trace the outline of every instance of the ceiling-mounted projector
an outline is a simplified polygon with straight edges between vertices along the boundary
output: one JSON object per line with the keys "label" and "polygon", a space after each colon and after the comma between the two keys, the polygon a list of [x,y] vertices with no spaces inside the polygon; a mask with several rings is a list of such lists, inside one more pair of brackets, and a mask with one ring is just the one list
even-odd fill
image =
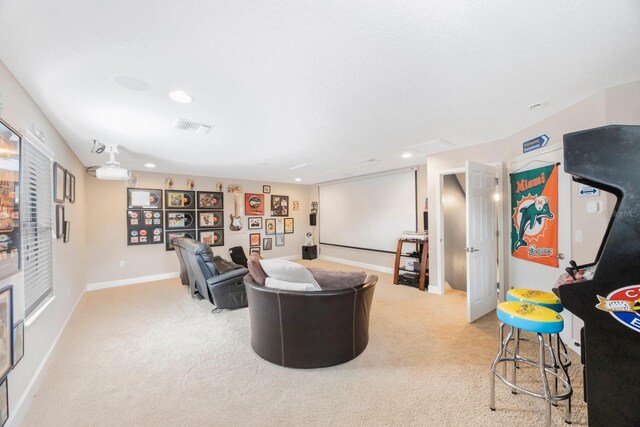
{"label": "ceiling-mounted projector", "polygon": [[130,177],[130,171],[120,166],[120,163],[115,160],[115,154],[119,154],[117,149],[117,145],[108,145],[104,151],[109,153],[110,158],[105,164],[105,165],[96,169],[96,178],[103,180],[128,180]]}

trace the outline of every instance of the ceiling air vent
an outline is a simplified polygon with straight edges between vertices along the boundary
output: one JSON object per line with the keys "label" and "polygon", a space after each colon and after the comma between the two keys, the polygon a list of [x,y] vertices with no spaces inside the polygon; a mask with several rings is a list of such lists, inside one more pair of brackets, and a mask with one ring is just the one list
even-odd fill
{"label": "ceiling air vent", "polygon": [[431,141],[407,147],[408,150],[419,153],[426,154],[431,154],[437,152],[444,151],[451,148],[455,147],[455,145],[448,141],[441,139],[436,139]]}
{"label": "ceiling air vent", "polygon": [[208,133],[212,127],[211,125],[204,124],[189,120],[181,118],[177,118],[173,126],[174,128],[182,130],[190,131],[198,135],[204,135]]}

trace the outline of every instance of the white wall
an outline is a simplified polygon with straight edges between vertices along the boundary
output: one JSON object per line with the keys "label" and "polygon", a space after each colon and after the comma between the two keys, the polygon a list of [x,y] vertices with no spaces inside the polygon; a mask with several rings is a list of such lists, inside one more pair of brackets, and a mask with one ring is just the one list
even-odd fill
{"label": "white wall", "polygon": [[[85,192],[84,168],[77,158],[38,107],[3,64],[0,62],[0,95],[4,104],[4,109],[0,114],[0,118],[24,136],[31,120],[44,131],[46,145],[54,151],[56,160],[76,176],[76,204],[66,203],[66,217],[71,223],[72,233],[70,242],[65,244],[60,240],[53,240],[53,266],[54,298],[52,302],[32,323],[25,327],[25,348],[24,357],[9,375],[9,399],[11,424],[18,423],[33,396],[30,388],[81,295],[85,286]],[[4,281],[13,284],[15,294],[23,300],[24,292],[21,273]],[[20,308],[14,312],[15,320],[23,319],[24,313],[23,303]]]}
{"label": "white wall", "polygon": [[[319,245],[319,252],[321,256],[341,260],[358,265],[365,265],[373,267],[383,271],[392,271],[395,259],[395,255],[391,254],[339,247],[324,245]],[[427,165],[419,165],[417,168],[417,211],[419,228],[421,228],[425,202],[427,195]],[[317,201],[317,186],[313,186],[311,194]],[[318,224],[318,228],[322,227],[321,218]]]}
{"label": "white wall", "polygon": [[[462,167],[467,159],[483,163],[503,162],[505,167],[508,160],[522,155],[522,143],[541,134],[547,134],[550,138],[549,144],[561,144],[563,135],[574,131],[602,126],[608,124],[640,124],[640,81],[601,91],[574,105],[504,139],[429,156],[427,161],[428,179],[428,196],[435,201],[439,171]],[[574,187],[572,191],[572,220],[573,228],[584,227],[583,242],[579,243],[574,240],[572,244],[572,252],[582,259],[594,257],[608,223],[605,215],[597,216],[586,216],[585,200],[578,200]],[[504,203],[503,243],[505,248],[509,248],[510,230],[509,206]],[[435,239],[431,239],[429,246],[431,276],[436,277],[436,256],[438,248]],[[504,201],[510,188],[505,178],[502,184]],[[435,215],[429,217],[430,229],[435,230]],[[508,263],[505,263],[507,283],[509,278]],[[441,292],[436,286],[430,286],[430,291]],[[609,197],[602,196],[602,200],[607,199],[610,207]],[[508,176],[505,168],[502,176]],[[509,256],[509,252],[505,251],[505,256]]]}
{"label": "white wall", "polygon": [[[170,176],[174,179],[174,189],[186,189],[186,178],[194,178],[196,191],[215,191],[217,181],[223,183],[225,193],[224,208],[224,246],[212,248],[214,254],[229,259],[228,248],[235,246],[243,246],[245,253],[249,256],[249,233],[261,233],[261,238],[268,237],[273,238],[273,250],[261,252],[264,258],[291,256],[301,257],[301,248],[304,242],[304,236],[309,229],[310,194],[308,185],[276,183],[146,172],[133,172],[137,177],[137,188],[164,188],[165,177]],[[126,221],[127,199],[126,183],[122,181],[103,181],[87,176],[87,273],[86,278],[89,288],[103,286],[110,282],[161,274],[175,273],[179,271],[179,265],[175,251],[165,251],[165,244],[127,246],[127,228]],[[242,193],[262,193],[263,184],[271,184],[271,194],[289,196],[290,210],[290,217],[294,218],[294,234],[285,234],[285,246],[275,247],[275,236],[265,236],[264,231],[264,220],[271,217],[269,212],[270,202],[270,194],[265,194],[265,211],[262,230],[247,230],[247,216],[242,216],[242,230],[235,232],[229,230],[229,214],[233,212],[233,194],[225,192],[228,183],[242,185]],[[293,201],[299,201],[300,211],[293,211]],[[244,194],[242,195],[237,206],[244,208]],[[125,261],[125,267],[120,266],[121,261]]]}

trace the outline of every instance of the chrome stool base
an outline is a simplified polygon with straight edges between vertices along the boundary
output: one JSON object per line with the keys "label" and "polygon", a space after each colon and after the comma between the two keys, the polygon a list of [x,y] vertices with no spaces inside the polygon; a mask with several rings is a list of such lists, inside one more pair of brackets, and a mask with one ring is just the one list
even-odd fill
{"label": "chrome stool base", "polygon": [[[571,404],[572,388],[567,369],[571,362],[567,351],[558,334],[548,334],[536,333],[538,344],[538,361],[520,355],[520,329],[511,326],[505,338],[504,333],[505,323],[500,323],[500,348],[492,365],[490,373],[490,409],[495,412],[495,381],[496,377],[509,387],[514,394],[521,393],[546,400],[545,417],[546,425],[551,427],[551,406],[557,406],[558,402],[565,401],[564,422],[571,425]],[[520,363],[539,368],[543,388],[541,392],[531,390],[518,385],[516,370]],[[507,364],[511,364],[512,380],[507,377]],[[515,345],[514,350],[510,350],[509,345],[513,341]],[[498,373],[498,366],[502,365],[502,373]],[[553,380],[553,387],[549,383],[550,376]],[[548,338],[548,343],[545,343],[545,334]],[[558,391],[560,385],[563,391]]]}

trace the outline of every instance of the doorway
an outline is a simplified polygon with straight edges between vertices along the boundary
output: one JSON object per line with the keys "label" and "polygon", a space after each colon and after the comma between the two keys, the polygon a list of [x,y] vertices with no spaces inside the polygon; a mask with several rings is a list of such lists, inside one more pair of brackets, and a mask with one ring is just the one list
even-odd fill
{"label": "doorway", "polygon": [[437,247],[436,262],[436,277],[439,294],[445,294],[445,282],[450,288],[466,292],[467,308],[467,318],[470,323],[496,309],[498,295],[503,295],[504,248],[501,240],[503,224],[502,199],[503,190],[502,163],[487,165],[467,161],[464,168],[444,170],[439,173],[439,183],[437,187],[436,220]]}
{"label": "doorway", "polygon": [[465,172],[443,175],[441,200],[442,206],[444,271],[444,283],[454,290],[467,292],[467,259],[465,250],[466,244],[466,207]]}

